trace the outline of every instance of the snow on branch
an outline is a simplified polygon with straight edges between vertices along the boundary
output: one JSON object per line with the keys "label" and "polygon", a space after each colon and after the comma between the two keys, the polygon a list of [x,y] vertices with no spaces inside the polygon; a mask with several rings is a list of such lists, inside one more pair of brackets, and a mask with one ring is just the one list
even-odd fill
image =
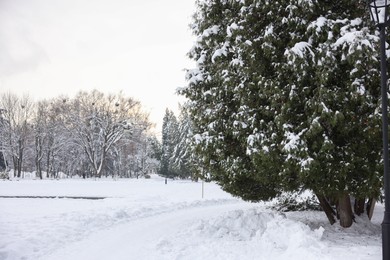
{"label": "snow on branch", "polygon": [[202,39],[204,37],[208,37],[210,36],[218,33],[220,29],[220,27],[216,25],[212,26],[204,30],[200,38]]}
{"label": "snow on branch", "polygon": [[297,149],[298,147],[302,142],[301,137],[306,131],[307,133],[307,129],[305,129],[298,133],[295,133],[287,129],[293,128],[292,127],[292,126],[288,124],[286,124],[282,127],[287,131],[284,134],[285,138],[286,138],[282,143],[283,147],[283,151],[288,152],[292,152],[292,151]]}
{"label": "snow on branch", "polygon": [[200,69],[196,68],[194,69],[188,70],[186,74],[186,79],[189,83],[190,84],[196,84],[203,81],[204,79],[203,74]]}
{"label": "snow on branch", "polygon": [[229,44],[228,42],[225,42],[221,48],[216,50],[212,56],[211,60],[214,64],[216,58],[222,56],[222,55],[227,56],[228,52]]}
{"label": "snow on branch", "polygon": [[291,48],[286,50],[284,54],[288,59],[290,64],[295,62],[296,58],[298,57],[302,59],[307,55],[311,56],[314,63],[314,61],[315,55],[311,48],[311,45],[307,42],[302,41],[297,43]]}
{"label": "snow on branch", "polygon": [[380,40],[377,36],[365,34],[367,33],[363,31],[350,31],[352,32],[347,32],[342,36],[333,44],[333,48],[335,49],[340,47],[344,48],[348,48],[348,54],[352,54],[356,50],[361,50],[364,45],[370,49],[374,49],[376,47],[372,45],[372,42],[376,42]]}

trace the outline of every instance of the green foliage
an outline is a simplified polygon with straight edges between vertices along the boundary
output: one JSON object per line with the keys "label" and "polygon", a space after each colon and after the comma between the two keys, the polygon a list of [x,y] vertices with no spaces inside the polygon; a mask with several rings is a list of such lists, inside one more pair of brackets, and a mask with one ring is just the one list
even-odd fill
{"label": "green foliage", "polygon": [[176,143],[176,138],[178,129],[177,120],[173,112],[167,109],[165,115],[163,119],[162,134],[162,142],[161,157],[159,173],[161,175],[168,178],[174,178],[177,174],[173,168],[170,162],[170,157],[171,159]]}
{"label": "green foliage", "polygon": [[227,191],[246,200],[254,201],[265,200],[275,197],[283,192],[307,188],[325,196],[336,197],[346,191],[356,197],[377,197],[382,184],[381,173],[381,158],[379,68],[376,50],[378,39],[373,29],[366,24],[367,16],[363,1],[337,1],[293,0],[272,1],[205,0],[198,1],[192,29],[197,38],[195,45],[188,55],[196,62],[196,68],[187,72],[188,86],[179,92],[189,99],[188,108],[193,123],[194,150],[206,172]]}
{"label": "green foliage", "polygon": [[152,137],[150,137],[148,141],[151,147],[150,152],[150,157],[155,159],[159,161],[161,161],[162,155],[162,145],[160,141],[154,136]]}
{"label": "green foliage", "polygon": [[180,114],[178,122],[177,135],[175,139],[175,145],[170,161],[171,166],[177,174],[179,178],[189,178],[196,179],[195,175],[196,173],[196,161],[193,155],[192,146],[192,122],[186,109],[183,105],[180,109]]}
{"label": "green foliage", "polygon": [[271,208],[281,212],[300,211],[305,211],[309,210],[316,211],[322,210],[318,202],[316,197],[314,195],[307,197],[303,197],[298,193],[286,193],[278,197],[276,201],[271,207]]}
{"label": "green foliage", "polygon": [[3,171],[1,172],[0,173],[0,179],[5,179],[3,180],[8,179],[9,179],[9,173],[4,171]]}

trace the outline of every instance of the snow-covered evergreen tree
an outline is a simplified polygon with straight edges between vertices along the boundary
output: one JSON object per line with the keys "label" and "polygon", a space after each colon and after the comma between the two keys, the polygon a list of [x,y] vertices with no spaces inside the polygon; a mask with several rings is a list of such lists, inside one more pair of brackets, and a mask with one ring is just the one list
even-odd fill
{"label": "snow-covered evergreen tree", "polygon": [[180,114],[178,122],[178,133],[175,146],[173,152],[172,156],[170,159],[170,163],[177,173],[180,178],[189,178],[196,179],[196,170],[194,166],[193,154],[192,147],[192,125],[191,120],[185,106],[180,107]]}
{"label": "snow-covered evergreen tree", "polygon": [[227,191],[248,200],[257,201],[273,198],[283,191],[308,188],[316,193],[331,222],[335,219],[327,199],[337,200],[341,226],[352,225],[351,195],[359,201],[378,197],[381,185],[381,159],[379,66],[377,58],[377,46],[378,38],[373,29],[367,25],[368,19],[364,1],[328,1],[306,0],[257,1],[251,0],[199,0],[191,29],[198,38],[189,55],[198,65],[187,73],[188,87],[179,90],[189,100],[197,151],[203,160],[203,164],[219,184]]}
{"label": "snow-covered evergreen tree", "polygon": [[177,142],[178,130],[178,124],[177,119],[173,112],[166,108],[165,114],[163,119],[162,134],[162,147],[160,167],[159,174],[167,178],[173,178],[178,175],[175,169],[171,163],[171,159]]}

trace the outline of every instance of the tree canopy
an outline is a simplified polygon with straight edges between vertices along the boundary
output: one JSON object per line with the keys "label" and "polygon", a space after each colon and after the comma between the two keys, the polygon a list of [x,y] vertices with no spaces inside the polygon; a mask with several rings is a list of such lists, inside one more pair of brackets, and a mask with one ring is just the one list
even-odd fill
{"label": "tree canopy", "polygon": [[197,9],[191,27],[198,39],[188,55],[196,62],[196,68],[189,70],[187,74],[188,86],[179,90],[188,100],[197,152],[205,168],[224,190],[250,201],[268,200],[286,191],[312,189],[323,203],[330,200],[343,201],[350,196],[360,199],[378,198],[382,184],[381,157],[379,65],[377,54],[378,37],[374,29],[367,24],[369,20],[364,1],[328,1],[306,0],[257,1],[251,0],[197,0]]}

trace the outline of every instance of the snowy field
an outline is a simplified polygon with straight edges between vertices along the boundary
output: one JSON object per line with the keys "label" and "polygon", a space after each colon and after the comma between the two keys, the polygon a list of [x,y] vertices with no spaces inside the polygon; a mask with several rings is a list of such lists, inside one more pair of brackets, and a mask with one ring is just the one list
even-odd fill
{"label": "snowy field", "polygon": [[202,198],[202,184],[188,181],[169,181],[166,186],[163,179],[155,177],[151,179],[127,180],[42,180],[0,181],[0,196],[95,196],[107,198],[98,200],[53,198],[0,198],[0,260],[34,260],[38,259],[53,260],[109,260],[197,259],[201,260],[260,259],[323,259],[336,260],[381,259],[381,229],[380,225],[383,215],[383,206],[377,206],[372,223],[364,218],[357,218],[357,223],[348,229],[342,229],[338,225],[330,226],[323,212],[298,212],[283,214],[272,211],[264,204],[254,204],[241,201],[220,190],[217,185],[210,183],[204,184],[204,198]]}

